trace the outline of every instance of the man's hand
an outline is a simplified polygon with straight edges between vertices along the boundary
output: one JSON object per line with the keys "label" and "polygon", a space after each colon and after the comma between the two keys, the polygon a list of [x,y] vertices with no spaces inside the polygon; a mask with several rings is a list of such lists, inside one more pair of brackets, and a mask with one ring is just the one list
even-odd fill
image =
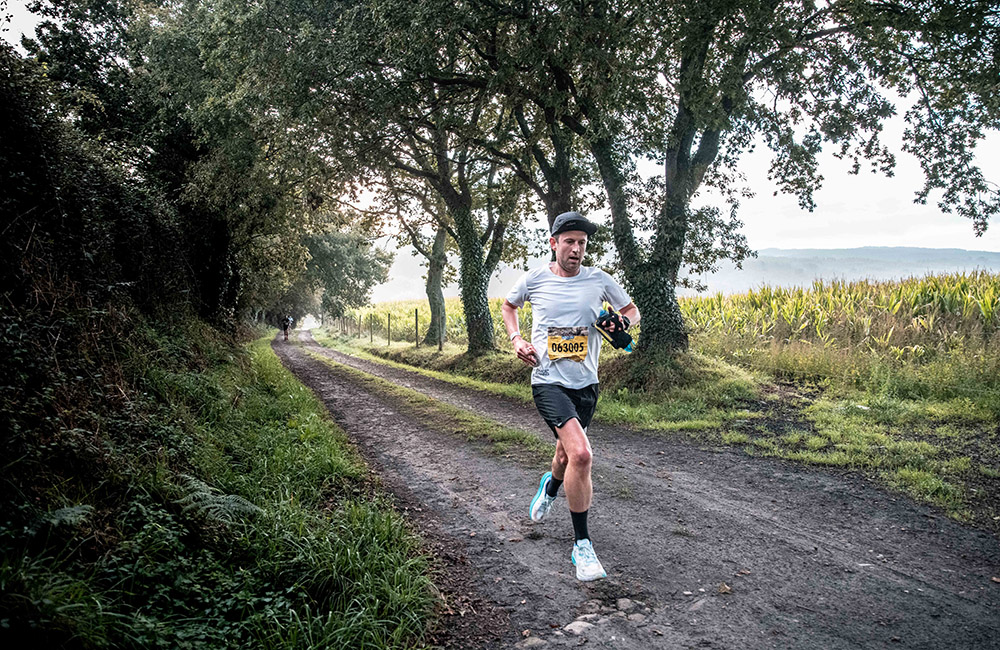
{"label": "man's hand", "polygon": [[609,311],[602,311],[594,325],[605,339],[615,348],[631,351],[633,340],[627,331],[631,324],[628,318],[621,314],[609,308]]}
{"label": "man's hand", "polygon": [[618,331],[627,331],[631,326],[629,319],[620,313],[612,311],[598,320],[599,326],[603,329],[612,334]]}
{"label": "man's hand", "polygon": [[538,365],[538,360],[537,353],[533,345],[525,340],[518,334],[512,341],[515,353],[517,357],[529,366],[534,367]]}

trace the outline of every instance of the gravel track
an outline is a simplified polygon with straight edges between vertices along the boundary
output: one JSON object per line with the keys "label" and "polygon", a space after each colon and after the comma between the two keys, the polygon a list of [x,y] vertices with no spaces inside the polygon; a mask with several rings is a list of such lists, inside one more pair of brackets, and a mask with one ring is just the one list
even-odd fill
{"label": "gravel track", "polygon": [[438,581],[450,608],[435,639],[444,646],[459,648],[557,647],[662,648],[1000,648],[1000,564],[1000,543],[993,535],[961,525],[856,475],[749,456],[734,449],[703,449],[688,441],[595,423],[589,432],[594,452],[595,495],[590,527],[596,549],[610,576],[603,581],[578,583],[569,559],[573,531],[563,498],[547,521],[534,525],[526,515],[541,472],[415,417],[391,397],[359,384],[354,376],[309,356],[306,350],[552,442],[552,435],[531,406],[319,347],[308,333],[299,332],[291,343],[275,340],[274,347],[284,364],[318,395],[422,531],[445,571]]}

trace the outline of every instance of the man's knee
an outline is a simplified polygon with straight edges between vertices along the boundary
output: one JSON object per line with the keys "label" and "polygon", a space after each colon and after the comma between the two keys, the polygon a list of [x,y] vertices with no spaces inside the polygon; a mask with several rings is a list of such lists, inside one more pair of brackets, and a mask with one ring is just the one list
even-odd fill
{"label": "man's knee", "polygon": [[557,454],[561,451],[566,457],[569,464],[577,466],[582,466],[591,464],[592,452],[585,431],[580,425],[578,420],[572,419],[563,427],[558,430],[559,444]]}
{"label": "man's knee", "polygon": [[568,454],[568,460],[570,464],[579,467],[589,466],[592,461],[592,453],[588,445],[583,445],[582,447],[575,449]]}

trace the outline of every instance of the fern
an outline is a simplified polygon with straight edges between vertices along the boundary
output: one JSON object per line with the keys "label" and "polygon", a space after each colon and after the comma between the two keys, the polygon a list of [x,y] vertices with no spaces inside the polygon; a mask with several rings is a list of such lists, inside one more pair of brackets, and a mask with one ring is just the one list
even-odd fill
{"label": "fern", "polygon": [[52,526],[59,526],[63,525],[76,526],[83,523],[90,515],[95,510],[91,505],[79,505],[66,507],[47,513],[43,518],[46,523]]}
{"label": "fern", "polygon": [[196,514],[209,520],[226,524],[242,523],[246,520],[251,519],[263,512],[260,508],[239,495],[225,494],[219,490],[190,475],[182,474],[183,488],[184,496],[174,502],[184,507],[183,512]]}
{"label": "fern", "polygon": [[94,511],[93,506],[81,504],[79,505],[65,507],[42,514],[29,525],[26,531],[33,535],[44,529],[49,530],[62,527],[77,527],[84,523]]}

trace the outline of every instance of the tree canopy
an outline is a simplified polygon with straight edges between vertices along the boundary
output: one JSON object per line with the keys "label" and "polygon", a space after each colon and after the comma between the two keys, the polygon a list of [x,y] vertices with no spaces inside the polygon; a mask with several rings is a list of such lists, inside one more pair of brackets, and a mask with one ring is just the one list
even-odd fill
{"label": "tree canopy", "polygon": [[[727,257],[738,262],[749,253],[737,216],[740,199],[750,192],[738,169],[741,156],[759,143],[772,150],[770,177],[780,191],[796,195],[802,208],[811,209],[822,178],[817,155],[826,147],[852,162],[854,171],[892,172],[895,154],[879,139],[884,123],[907,101],[906,150],[919,159],[927,180],[916,196],[968,217],[980,234],[1000,205],[1000,195],[973,164],[975,145],[997,122],[997,10],[993,3],[950,0],[906,0],[899,2],[773,0],[664,2],[657,0],[453,1],[353,0],[319,10],[307,4],[264,2],[250,9],[222,0],[211,5],[241,54],[254,72],[245,83],[294,124],[304,146],[318,150],[356,181],[395,168],[428,180],[455,215],[464,284],[489,269],[482,232],[463,228],[472,200],[465,188],[471,170],[489,161],[529,188],[548,212],[576,206],[589,169],[595,169],[609,207],[618,267],[645,314],[642,350],[685,348],[686,336],[674,293],[684,267],[702,272]],[[664,165],[660,181],[642,182],[634,164],[644,157]],[[710,187],[722,193],[728,206],[691,207],[700,190]]]}
{"label": "tree canopy", "polygon": [[[525,102],[556,116],[561,125],[584,141],[597,165],[611,211],[615,243],[623,273],[646,317],[641,350],[684,348],[687,339],[673,293],[683,261],[706,260],[691,244],[717,258],[720,253],[738,259],[747,251],[732,219],[726,222],[718,211],[693,211],[690,203],[702,186],[721,190],[735,209],[742,193],[739,157],[760,141],[773,151],[770,176],[780,190],[797,195],[803,208],[813,209],[813,194],[822,182],[817,156],[825,145],[853,162],[855,173],[866,167],[885,174],[893,171],[894,155],[879,139],[884,122],[896,112],[895,95],[910,99],[906,150],[917,156],[927,179],[916,199],[923,201],[935,195],[942,210],[960,212],[980,234],[1000,205],[1000,194],[973,164],[973,149],[986,130],[998,128],[998,12],[995,3],[946,0],[812,2],[799,0],[681,2],[637,1],[421,3],[419,8],[397,0],[373,0],[365,6],[388,24],[418,24],[419,39],[388,35],[385,43],[421,52],[425,69],[432,68],[441,42],[462,50],[461,65],[438,67],[427,75],[440,86],[485,89],[515,103]],[[664,169],[660,206],[646,220],[636,206],[634,161],[641,156],[661,161]]]}
{"label": "tree canopy", "polygon": [[[818,156],[825,149],[851,162],[853,172],[893,173],[896,153],[880,139],[884,123],[901,111],[908,125],[903,150],[917,157],[926,178],[914,197],[967,217],[980,235],[1000,207],[1000,194],[975,165],[975,146],[1000,125],[998,9],[994,2],[949,0],[752,0],[619,0],[422,0],[350,0],[333,3],[203,0],[135,8],[94,0],[50,5],[64,23],[46,27],[33,56],[47,61],[57,88],[77,117],[77,127],[109,140],[124,161],[173,196],[205,313],[247,313],[295,282],[311,255],[303,233],[326,232],[314,222],[325,200],[396,182],[404,175],[438,195],[458,253],[463,301],[474,352],[492,348],[492,326],[485,305],[487,281],[501,259],[527,251],[524,217],[540,207],[550,220],[561,210],[607,206],[618,271],[645,316],[640,352],[684,349],[688,339],[674,293],[685,273],[710,271],[721,259],[741,260],[750,254],[738,216],[740,200],[753,193],[740,172],[741,157],[758,145],[771,150],[770,179],[809,211],[823,179]],[[640,160],[657,161],[664,173],[643,180],[636,171]],[[723,196],[723,205],[705,205],[700,193],[709,188]],[[587,196],[596,181],[600,197]]]}

